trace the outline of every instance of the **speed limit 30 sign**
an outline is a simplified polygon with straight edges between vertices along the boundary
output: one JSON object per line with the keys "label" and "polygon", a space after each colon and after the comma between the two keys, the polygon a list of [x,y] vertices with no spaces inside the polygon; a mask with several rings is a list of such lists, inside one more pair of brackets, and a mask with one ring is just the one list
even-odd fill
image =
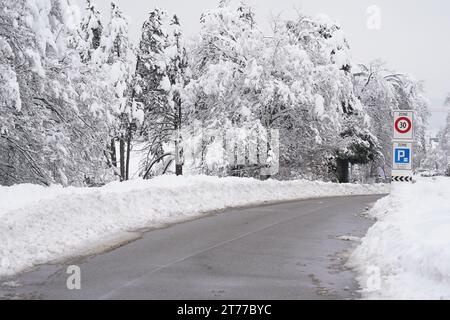
{"label": "speed limit 30 sign", "polygon": [[414,136],[413,120],[413,116],[414,112],[412,111],[394,111],[394,140],[409,140],[409,141],[413,140]]}
{"label": "speed limit 30 sign", "polygon": [[414,128],[413,121],[414,111],[400,110],[402,111],[394,111],[394,124],[393,147],[393,152],[392,159],[393,157],[392,172],[392,182],[411,182],[413,177],[413,155],[414,133]]}

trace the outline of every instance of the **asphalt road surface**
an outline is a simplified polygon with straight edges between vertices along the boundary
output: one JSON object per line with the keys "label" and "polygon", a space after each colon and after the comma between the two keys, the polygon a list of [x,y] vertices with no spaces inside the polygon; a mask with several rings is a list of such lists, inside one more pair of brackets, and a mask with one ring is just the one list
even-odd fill
{"label": "asphalt road surface", "polygon": [[[364,213],[382,196],[355,196],[307,200],[250,208],[230,210],[190,221],[143,233],[141,238],[108,252],[55,265],[44,265],[0,284],[0,299],[353,299],[359,297],[355,274],[344,266],[348,256],[358,242],[344,239],[363,236],[373,222],[364,217]],[[66,272],[68,265],[79,265],[81,272],[81,290],[68,290],[66,283],[69,276]]]}

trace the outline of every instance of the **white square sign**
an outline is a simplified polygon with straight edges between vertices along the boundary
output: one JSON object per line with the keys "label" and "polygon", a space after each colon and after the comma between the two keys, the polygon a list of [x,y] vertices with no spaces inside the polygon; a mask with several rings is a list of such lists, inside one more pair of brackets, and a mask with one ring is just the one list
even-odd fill
{"label": "white square sign", "polygon": [[412,182],[413,176],[413,146],[412,142],[393,142],[393,156],[392,179],[393,182]]}
{"label": "white square sign", "polygon": [[413,144],[410,142],[393,142],[393,170],[399,170],[412,171],[413,155]]}
{"label": "white square sign", "polygon": [[413,119],[414,113],[413,111],[394,111],[394,140],[407,140],[412,141],[414,137]]}

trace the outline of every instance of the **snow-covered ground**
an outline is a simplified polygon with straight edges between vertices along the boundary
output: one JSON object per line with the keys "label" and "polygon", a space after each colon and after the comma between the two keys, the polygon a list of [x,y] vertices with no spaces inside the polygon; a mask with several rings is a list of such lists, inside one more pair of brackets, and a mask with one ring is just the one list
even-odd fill
{"label": "snow-covered ground", "polygon": [[344,185],[300,180],[280,182],[271,180],[263,182],[252,179],[207,177],[203,176],[187,177],[163,176],[148,181],[138,180],[122,183],[112,183],[101,188],[63,188],[59,186],[47,187],[32,185],[21,185],[10,187],[0,187],[0,277],[14,274],[38,264],[70,257],[90,248],[114,235],[146,227],[155,227],[192,218],[214,210],[279,201],[320,197],[388,193],[388,185]]}
{"label": "snow-covered ground", "polygon": [[393,184],[390,196],[378,201],[370,213],[377,221],[352,255],[348,264],[358,270],[360,274],[359,280],[363,290],[363,297],[370,299],[450,299],[450,178],[438,177],[440,178],[419,178],[416,184]]}

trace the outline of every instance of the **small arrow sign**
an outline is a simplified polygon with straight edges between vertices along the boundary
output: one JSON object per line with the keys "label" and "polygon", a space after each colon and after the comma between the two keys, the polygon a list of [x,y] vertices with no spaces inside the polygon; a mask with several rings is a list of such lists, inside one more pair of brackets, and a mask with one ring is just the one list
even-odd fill
{"label": "small arrow sign", "polygon": [[392,181],[399,182],[412,182],[413,180],[414,179],[410,176],[393,176],[392,179]]}

